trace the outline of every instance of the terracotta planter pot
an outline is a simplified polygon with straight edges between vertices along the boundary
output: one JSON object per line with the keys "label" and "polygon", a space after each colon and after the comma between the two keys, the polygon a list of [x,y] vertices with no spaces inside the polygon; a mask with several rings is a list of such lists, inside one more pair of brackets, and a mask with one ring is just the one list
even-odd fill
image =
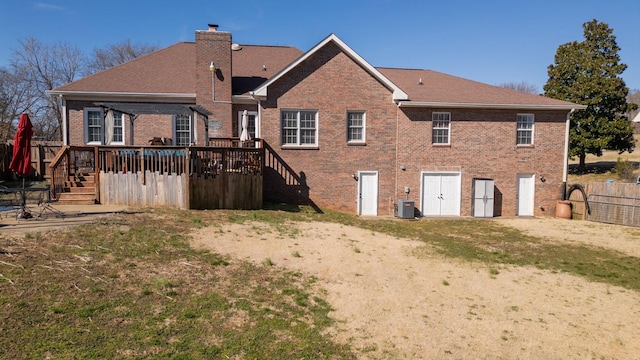
{"label": "terracotta planter pot", "polygon": [[572,214],[571,207],[571,203],[572,202],[563,200],[561,200],[557,201],[555,216],[558,218],[569,219],[571,219]]}

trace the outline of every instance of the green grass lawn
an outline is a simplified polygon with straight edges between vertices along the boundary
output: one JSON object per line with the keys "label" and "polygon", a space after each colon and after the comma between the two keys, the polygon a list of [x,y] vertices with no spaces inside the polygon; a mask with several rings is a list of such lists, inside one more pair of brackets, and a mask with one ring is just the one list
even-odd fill
{"label": "green grass lawn", "polygon": [[[622,181],[632,181],[625,179],[621,179],[619,175],[615,171],[615,167],[618,160],[630,162],[634,167],[635,180],[640,174],[640,151],[637,150],[631,153],[626,153],[620,154],[615,151],[604,151],[601,157],[593,155],[587,155],[586,160],[586,173],[578,173],[578,164],[579,162],[577,158],[569,161],[569,173],[568,180],[569,184],[578,183],[585,185],[590,182],[603,182],[607,180]],[[640,146],[640,135],[634,135],[637,145]]]}
{"label": "green grass lawn", "polygon": [[329,211],[319,215],[307,208],[274,208],[256,211],[188,211],[157,209],[105,218],[94,223],[55,233],[30,233],[18,238],[0,236],[0,358],[157,359],[209,359],[216,358],[277,359],[294,358],[317,359],[353,359],[358,354],[347,344],[335,343],[326,331],[334,322],[327,316],[331,309],[313,278],[265,264],[258,265],[190,248],[188,234],[192,229],[232,222],[258,221],[268,224],[287,236],[300,236],[291,222],[318,221],[335,222],[422,241],[429,250],[414,255],[425,258],[434,249],[447,257],[492,265],[510,264],[578,275],[592,281],[621,286],[636,291],[640,290],[640,269],[636,258],[601,248],[551,243],[489,221],[472,219],[448,220],[402,221],[395,219],[367,219]]}

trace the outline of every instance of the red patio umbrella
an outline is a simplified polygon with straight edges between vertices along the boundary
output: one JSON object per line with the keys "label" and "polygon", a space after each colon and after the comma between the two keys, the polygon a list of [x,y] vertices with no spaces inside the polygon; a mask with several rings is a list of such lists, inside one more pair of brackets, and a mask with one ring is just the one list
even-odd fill
{"label": "red patio umbrella", "polygon": [[28,115],[26,113],[22,113],[19,121],[17,130],[14,138],[13,157],[9,166],[10,170],[19,175],[25,176],[30,175],[32,171],[31,162],[31,140],[33,133],[33,127]]}
{"label": "red patio umbrella", "polygon": [[32,171],[31,162],[31,140],[33,133],[32,125],[28,115],[26,113],[22,113],[18,124],[18,128],[15,135],[14,140],[13,157],[9,167],[13,172],[22,177],[22,192],[20,193],[22,200],[22,208],[20,212],[17,216],[19,218],[31,218],[31,214],[26,209],[25,176],[30,175]]}

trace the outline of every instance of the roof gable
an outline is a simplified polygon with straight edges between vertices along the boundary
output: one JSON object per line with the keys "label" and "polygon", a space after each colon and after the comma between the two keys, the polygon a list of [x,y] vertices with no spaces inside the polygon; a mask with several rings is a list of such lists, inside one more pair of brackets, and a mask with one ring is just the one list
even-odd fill
{"label": "roof gable", "polygon": [[346,54],[361,66],[382,84],[393,92],[393,101],[405,100],[409,98],[406,93],[374,67],[372,66],[334,34],[330,35],[279,72],[267,81],[253,91],[253,95],[257,97],[266,98],[269,86],[289,72],[294,70],[297,66],[331,42],[335,44]]}

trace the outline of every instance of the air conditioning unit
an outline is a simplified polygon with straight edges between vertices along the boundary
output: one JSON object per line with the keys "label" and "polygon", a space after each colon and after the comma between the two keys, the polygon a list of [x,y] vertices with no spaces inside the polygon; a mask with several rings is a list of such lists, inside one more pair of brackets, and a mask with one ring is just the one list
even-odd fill
{"label": "air conditioning unit", "polygon": [[407,219],[413,219],[414,217],[414,208],[415,204],[413,200],[398,200],[398,205],[397,216],[398,218]]}

